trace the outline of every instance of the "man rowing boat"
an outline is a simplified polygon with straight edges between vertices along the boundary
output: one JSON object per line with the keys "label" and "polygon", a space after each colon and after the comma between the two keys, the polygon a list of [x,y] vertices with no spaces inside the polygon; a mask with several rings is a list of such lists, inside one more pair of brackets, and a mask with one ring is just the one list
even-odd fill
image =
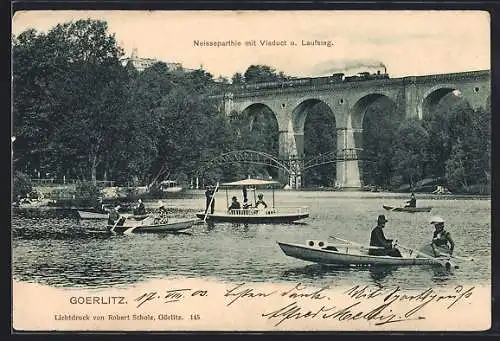
{"label": "man rowing boat", "polygon": [[416,198],[414,193],[412,191],[410,198],[410,200],[406,201],[406,205],[403,207],[410,207],[415,208],[416,206]]}
{"label": "man rowing boat", "polygon": [[393,239],[387,239],[384,234],[383,229],[387,220],[384,215],[378,215],[377,226],[372,230],[371,235],[370,242],[370,246],[381,247],[384,249],[369,249],[369,255],[382,256],[402,257],[402,256],[399,250],[393,246]]}

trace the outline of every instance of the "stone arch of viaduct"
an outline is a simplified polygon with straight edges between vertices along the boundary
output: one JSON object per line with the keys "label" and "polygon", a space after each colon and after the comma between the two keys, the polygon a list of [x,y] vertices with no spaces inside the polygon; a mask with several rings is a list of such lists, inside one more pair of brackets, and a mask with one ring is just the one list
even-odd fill
{"label": "stone arch of viaduct", "polygon": [[[381,97],[385,97],[392,101],[406,117],[424,117],[441,98],[450,92],[457,90],[473,109],[481,107],[489,107],[491,94],[490,70],[423,76],[414,76],[399,78],[337,83],[318,85],[303,85],[284,88],[234,91],[224,94],[224,111],[228,115],[235,111],[241,113],[246,109],[254,105],[263,105],[270,109],[278,122],[279,136],[279,152],[281,158],[302,158],[304,151],[304,126],[309,106],[321,101],[328,106],[335,120],[337,133],[337,154],[342,156],[342,151],[349,149],[362,149],[363,118],[366,110],[373,102]],[[336,167],[337,184],[344,188],[358,188],[362,186],[358,160],[337,160]],[[297,179],[291,179],[292,186],[300,188],[300,174],[296,174]]]}

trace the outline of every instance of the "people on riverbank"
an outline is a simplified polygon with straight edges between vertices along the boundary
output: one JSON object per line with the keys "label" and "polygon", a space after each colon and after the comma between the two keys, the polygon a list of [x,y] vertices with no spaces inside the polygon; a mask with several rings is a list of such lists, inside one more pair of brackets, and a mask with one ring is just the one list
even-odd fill
{"label": "people on riverbank", "polygon": [[402,257],[402,256],[399,250],[393,246],[393,239],[387,239],[384,234],[383,229],[387,221],[385,215],[379,215],[377,221],[377,226],[372,230],[371,235],[370,242],[370,246],[377,247],[379,248],[372,248],[368,251],[369,255],[382,256]]}

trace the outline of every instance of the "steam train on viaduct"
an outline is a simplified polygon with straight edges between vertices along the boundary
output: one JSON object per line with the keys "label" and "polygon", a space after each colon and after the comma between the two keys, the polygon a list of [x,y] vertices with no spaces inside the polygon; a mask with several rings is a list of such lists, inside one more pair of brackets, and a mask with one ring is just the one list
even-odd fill
{"label": "steam train on viaduct", "polygon": [[274,89],[279,88],[284,88],[309,85],[319,85],[341,83],[353,82],[383,79],[390,79],[385,68],[382,73],[379,69],[376,73],[362,72],[351,76],[347,76],[343,73],[335,73],[329,76],[310,78],[296,78],[286,79],[279,81],[257,83],[253,83],[233,85],[233,89],[242,90],[254,90],[272,88]]}

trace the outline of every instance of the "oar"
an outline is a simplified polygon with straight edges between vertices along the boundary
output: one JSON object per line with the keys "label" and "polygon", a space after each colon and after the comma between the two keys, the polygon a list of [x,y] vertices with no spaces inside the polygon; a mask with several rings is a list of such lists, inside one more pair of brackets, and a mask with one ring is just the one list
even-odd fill
{"label": "oar", "polygon": [[473,262],[475,261],[474,258],[470,257],[465,257],[453,255],[443,252],[441,252],[438,250],[439,255],[447,257],[452,258],[463,261],[468,261]]}
{"label": "oar", "polygon": [[[117,226],[117,225],[121,219],[122,216],[119,216],[114,225],[111,229],[110,231],[113,232],[114,232],[114,231]],[[126,220],[126,217],[125,218]]]}
{"label": "oar", "polygon": [[458,266],[454,265],[448,260],[444,261],[432,256],[422,252],[413,248],[408,247],[404,245],[402,245],[397,242],[396,241],[395,246],[395,247],[399,247],[415,253],[423,258],[428,258],[426,259],[432,260],[446,268],[448,270],[452,269],[453,268],[458,268]]}
{"label": "oar", "polygon": [[213,201],[219,186],[219,182],[217,182],[216,186],[213,192],[211,199],[207,208],[206,207],[206,212],[203,221],[205,224],[208,214],[209,210]]}
{"label": "oar", "polygon": [[140,226],[139,223],[138,225],[131,227],[124,231],[124,234],[131,234],[136,228]]}
{"label": "oar", "polygon": [[351,241],[347,240],[337,237],[333,236],[329,236],[330,238],[338,240],[347,244],[361,248],[372,249],[386,249],[383,247],[375,246],[365,245]]}
{"label": "oar", "polygon": [[466,257],[451,255],[446,254],[446,256],[450,256],[448,257],[456,259],[458,260],[474,262],[475,260],[474,258],[470,257]]}

